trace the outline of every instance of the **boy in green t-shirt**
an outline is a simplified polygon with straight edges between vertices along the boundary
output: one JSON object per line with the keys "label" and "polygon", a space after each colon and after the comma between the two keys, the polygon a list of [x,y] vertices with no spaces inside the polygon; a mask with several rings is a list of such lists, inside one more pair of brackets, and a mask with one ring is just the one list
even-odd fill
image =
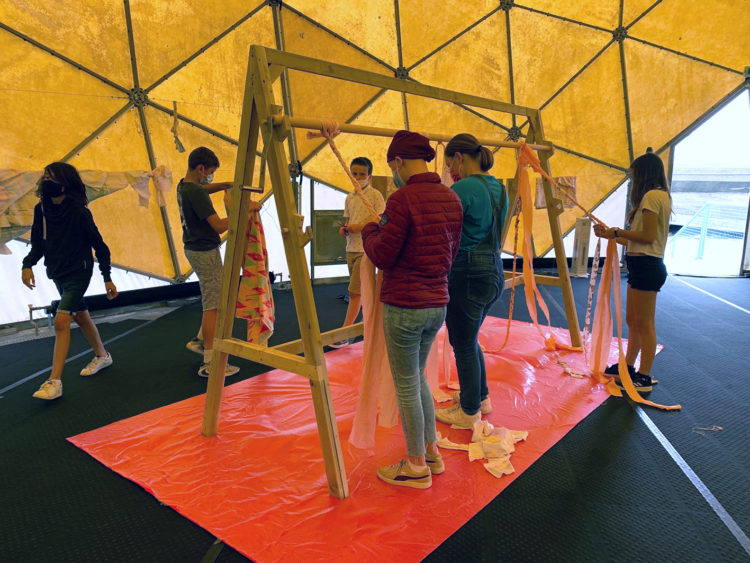
{"label": "boy in green t-shirt", "polygon": [[[203,355],[203,362],[198,371],[199,376],[208,378],[213,346],[219,297],[221,288],[222,263],[219,247],[221,242],[220,234],[227,231],[229,219],[219,217],[212,204],[210,194],[231,188],[232,182],[222,182],[212,183],[214,173],[219,166],[219,161],[214,152],[205,147],[199,147],[192,151],[188,158],[188,171],[177,186],[177,198],[183,230],[183,240],[185,254],[199,280],[203,309],[201,328],[197,337],[188,342],[187,349]],[[227,365],[225,375],[230,376],[235,374],[240,370],[235,366]]]}

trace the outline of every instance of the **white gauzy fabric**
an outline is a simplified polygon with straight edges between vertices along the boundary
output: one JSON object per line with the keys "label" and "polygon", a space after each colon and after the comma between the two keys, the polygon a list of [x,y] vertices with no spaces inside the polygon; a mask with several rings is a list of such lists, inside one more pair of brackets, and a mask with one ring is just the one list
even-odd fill
{"label": "white gauzy fabric", "polygon": [[[28,232],[33,221],[33,210],[38,200],[36,193],[37,187],[42,174],[41,170],[30,171],[7,169],[0,169],[0,246],[11,240]],[[139,205],[147,207],[150,199],[149,178],[153,181],[160,207],[166,205],[164,194],[172,189],[172,174],[166,167],[161,166],[152,171],[124,171],[120,172],[89,170],[79,171],[82,180],[88,189],[91,200],[101,197],[130,186],[138,195]]]}
{"label": "white gauzy fabric", "polygon": [[445,449],[463,450],[468,452],[469,461],[484,459],[489,460],[483,465],[487,471],[497,478],[515,471],[510,461],[510,456],[515,450],[515,443],[525,440],[528,436],[528,432],[511,430],[503,427],[494,427],[488,420],[480,420],[473,425],[472,432],[472,441],[468,444],[455,443],[443,437],[438,433],[438,447]]}

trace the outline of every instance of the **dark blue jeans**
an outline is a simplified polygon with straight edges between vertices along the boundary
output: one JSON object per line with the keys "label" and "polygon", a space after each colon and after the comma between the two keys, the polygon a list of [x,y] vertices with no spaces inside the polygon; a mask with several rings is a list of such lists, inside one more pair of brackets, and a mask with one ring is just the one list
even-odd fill
{"label": "dark blue jeans", "polygon": [[454,351],[461,391],[460,395],[462,411],[471,415],[479,411],[481,401],[489,396],[484,358],[478,342],[479,330],[491,307],[501,295],[504,283],[502,261],[498,251],[461,251],[454,261],[449,276],[449,287],[450,301],[447,307],[446,323],[450,342]]}

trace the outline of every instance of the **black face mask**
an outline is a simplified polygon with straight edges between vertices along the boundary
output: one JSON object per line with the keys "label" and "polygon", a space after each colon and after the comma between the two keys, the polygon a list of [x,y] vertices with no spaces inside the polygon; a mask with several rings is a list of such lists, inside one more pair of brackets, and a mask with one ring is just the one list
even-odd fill
{"label": "black face mask", "polygon": [[52,198],[61,196],[63,193],[63,185],[53,180],[46,179],[41,182],[40,188],[42,196],[46,198]]}

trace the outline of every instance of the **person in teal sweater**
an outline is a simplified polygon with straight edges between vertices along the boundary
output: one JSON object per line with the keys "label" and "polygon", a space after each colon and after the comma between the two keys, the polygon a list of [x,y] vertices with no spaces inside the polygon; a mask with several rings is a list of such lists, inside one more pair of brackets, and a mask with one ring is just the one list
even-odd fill
{"label": "person in teal sweater", "polygon": [[446,322],[450,342],[454,350],[461,392],[454,393],[455,406],[435,411],[437,420],[464,428],[470,428],[485,414],[492,412],[483,354],[478,342],[479,330],[491,307],[501,295],[504,284],[503,266],[500,253],[503,228],[508,209],[508,195],[502,183],[487,173],[493,165],[494,159],[491,151],[470,134],[462,133],[452,138],[445,148],[445,159],[452,175],[461,177],[452,187],[461,200],[463,211],[463,225],[459,251],[452,264],[448,285],[450,300],[447,307]]}

